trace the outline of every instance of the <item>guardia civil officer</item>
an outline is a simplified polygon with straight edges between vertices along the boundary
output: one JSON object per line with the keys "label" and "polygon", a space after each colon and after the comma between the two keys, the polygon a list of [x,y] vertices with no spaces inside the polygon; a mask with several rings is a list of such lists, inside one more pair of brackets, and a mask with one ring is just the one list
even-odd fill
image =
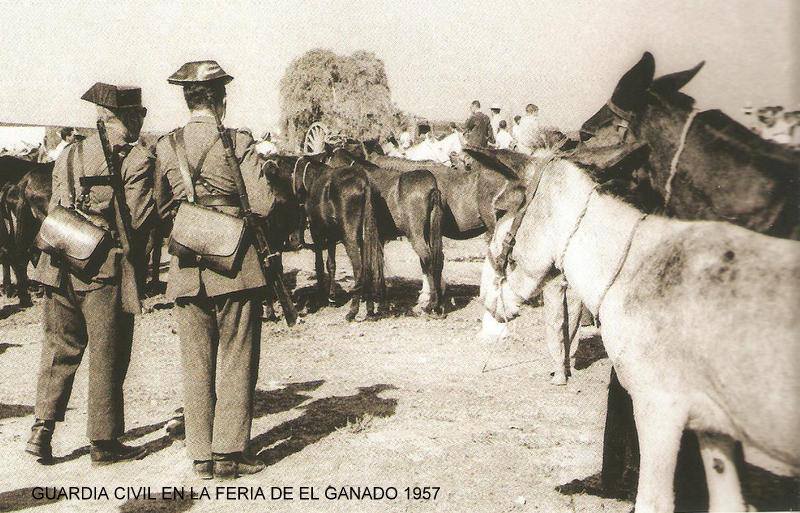
{"label": "guardia civil officer", "polygon": [[[91,443],[91,460],[93,464],[105,464],[145,457],[145,447],[129,447],[117,440],[125,432],[123,386],[130,359],[133,336],[133,315],[122,310],[121,296],[124,292],[121,277],[122,249],[114,247],[99,256],[103,261],[91,275],[77,274],[56,257],[43,253],[32,278],[45,286],[44,314],[44,337],[36,392],[35,421],[25,450],[44,461],[52,459],[51,439],[56,422],[63,421],[72,389],[75,374],[87,347],[90,354],[88,389],[87,435]],[[152,188],[154,157],[138,140],[146,112],[141,102],[141,88],[96,83],[81,98],[96,105],[98,117],[105,122],[109,142],[119,169],[131,227],[136,231],[147,223],[154,211]],[[99,177],[109,174],[99,136],[95,133],[87,138],[67,146],[56,161],[52,178],[52,196],[49,206],[51,213],[56,205],[69,206],[82,213],[95,225],[107,230],[113,240],[118,240],[111,186],[81,187],[79,177]]]}
{"label": "guardia civil officer", "polygon": [[[261,471],[265,465],[245,457],[250,435],[254,394],[258,370],[261,328],[261,303],[265,295],[266,282],[259,265],[255,248],[247,240],[241,263],[233,273],[220,273],[208,268],[197,258],[172,256],[166,296],[176,300],[176,312],[182,359],[187,452],[193,461],[193,468],[198,477],[228,479]],[[216,124],[215,115],[223,120],[226,110],[226,86],[232,79],[216,61],[187,62],[168,79],[169,83],[181,86],[190,116],[187,124],[161,138],[157,144],[156,178],[159,182],[156,195],[159,212],[164,220],[174,216],[181,203],[192,195],[195,203],[232,215],[242,215],[232,168],[226,163],[223,145]],[[240,130],[231,137],[253,211],[266,216],[271,205],[271,191],[261,172],[261,166],[252,135]]]}

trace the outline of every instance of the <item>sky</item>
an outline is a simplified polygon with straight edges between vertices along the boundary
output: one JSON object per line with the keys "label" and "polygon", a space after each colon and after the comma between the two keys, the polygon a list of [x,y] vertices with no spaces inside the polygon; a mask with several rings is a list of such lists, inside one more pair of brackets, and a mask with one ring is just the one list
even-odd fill
{"label": "sky", "polygon": [[187,60],[216,59],[235,79],[229,86],[227,125],[248,127],[258,133],[276,126],[280,116],[278,83],[288,64],[308,50],[323,47],[344,55],[360,49],[371,51],[384,60],[394,103],[403,110],[435,120],[466,120],[469,102],[479,98],[485,107],[497,102],[511,115],[521,112],[527,102],[537,103],[544,122],[568,131],[577,127],[607,100],[620,76],[648,50],[655,54],[657,75],[683,70],[705,59],[706,66],[684,90],[696,98],[701,108],[717,108],[742,121],[741,106],[777,104],[800,109],[800,86],[797,53],[800,0],[665,0],[439,1],[247,1],[19,2],[0,0],[4,28],[0,33],[0,121],[41,124],[93,126],[94,108],[78,98],[96,81],[141,86],[149,112],[144,130],[165,131],[184,123],[187,115],[180,88],[168,84],[166,78]]}

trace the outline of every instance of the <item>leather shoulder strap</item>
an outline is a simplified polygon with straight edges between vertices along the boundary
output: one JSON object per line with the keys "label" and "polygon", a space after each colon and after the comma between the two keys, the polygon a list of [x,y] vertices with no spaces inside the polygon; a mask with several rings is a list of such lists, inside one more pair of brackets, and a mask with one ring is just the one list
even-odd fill
{"label": "leather shoulder strap", "polygon": [[81,167],[83,164],[83,143],[80,141],[67,157],[66,167],[67,181],[67,197],[70,209],[75,207],[76,194],[75,191],[75,182],[76,184],[74,169],[76,165],[76,159],[81,161],[80,162]]}
{"label": "leather shoulder strap", "polygon": [[187,158],[185,148],[183,137],[183,129],[181,128],[172,133],[169,138],[172,148],[176,155],[178,161],[179,169],[186,190],[187,200],[191,203],[195,203],[195,196],[194,185],[191,172]]}

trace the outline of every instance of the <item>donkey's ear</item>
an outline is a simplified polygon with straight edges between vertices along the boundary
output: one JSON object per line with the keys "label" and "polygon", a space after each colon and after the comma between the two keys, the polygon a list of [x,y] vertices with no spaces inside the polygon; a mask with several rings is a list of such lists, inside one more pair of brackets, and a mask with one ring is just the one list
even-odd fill
{"label": "donkey's ear", "polygon": [[676,92],[686,85],[699,71],[704,65],[706,61],[702,61],[690,69],[662,76],[653,81],[652,88],[653,91],[666,94]]}
{"label": "donkey's ear", "polygon": [[612,102],[621,108],[628,110],[632,110],[639,106],[643,101],[643,96],[645,92],[652,83],[655,69],[655,63],[653,55],[649,52],[645,52],[640,60],[622,76],[617,85],[612,96]]}

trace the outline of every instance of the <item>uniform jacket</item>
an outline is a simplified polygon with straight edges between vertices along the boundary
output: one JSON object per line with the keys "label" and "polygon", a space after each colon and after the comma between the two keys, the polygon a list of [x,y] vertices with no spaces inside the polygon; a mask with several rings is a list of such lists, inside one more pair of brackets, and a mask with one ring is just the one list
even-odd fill
{"label": "uniform jacket", "polygon": [[465,131],[464,136],[468,145],[480,147],[486,147],[489,141],[494,141],[489,116],[479,111],[472,114],[465,123]]}
{"label": "uniform jacket", "polygon": [[[237,195],[236,185],[225,161],[224,149],[213,117],[195,116],[183,127],[187,160],[195,177],[195,199],[210,195]],[[246,248],[240,271],[234,276],[225,276],[208,269],[199,267],[196,262],[181,260],[173,256],[170,266],[167,291],[167,296],[171,299],[197,296],[203,288],[207,296],[212,297],[239,291],[263,287],[266,283],[260,267],[255,249],[252,243]],[[156,148],[156,201],[161,219],[172,219],[180,203],[187,197],[176,154],[170,142],[173,132],[159,139]],[[263,163],[255,149],[253,137],[247,131],[237,131],[235,139],[235,153],[239,162],[253,213],[265,216],[270,212],[274,196],[267,180],[262,174]],[[238,215],[241,210],[237,207],[213,207],[228,214]],[[199,161],[209,147],[200,170],[196,169]]]}
{"label": "uniform jacket", "polygon": [[[49,207],[57,205],[69,206],[67,164],[72,158],[75,200],[79,208],[97,225],[116,232],[112,200],[113,192],[111,186],[103,185],[84,189],[79,182],[80,176],[104,176],[109,174],[98,134],[94,134],[84,140],[69,144],[56,160],[52,177],[52,194]],[[122,159],[120,169],[127,206],[131,216],[130,223],[134,231],[132,245],[144,240],[143,233],[135,233],[141,228],[145,228],[154,211],[154,202],[152,193],[154,156],[142,143],[128,145],[118,131],[109,125],[108,136],[110,144]],[[87,281],[53,264],[50,256],[42,253],[32,279],[48,286],[59,288],[65,285],[64,279],[69,278],[75,291],[87,291],[96,289],[115,280],[118,273],[122,250],[116,246],[109,253],[96,276]],[[140,246],[134,250],[143,251]]]}

